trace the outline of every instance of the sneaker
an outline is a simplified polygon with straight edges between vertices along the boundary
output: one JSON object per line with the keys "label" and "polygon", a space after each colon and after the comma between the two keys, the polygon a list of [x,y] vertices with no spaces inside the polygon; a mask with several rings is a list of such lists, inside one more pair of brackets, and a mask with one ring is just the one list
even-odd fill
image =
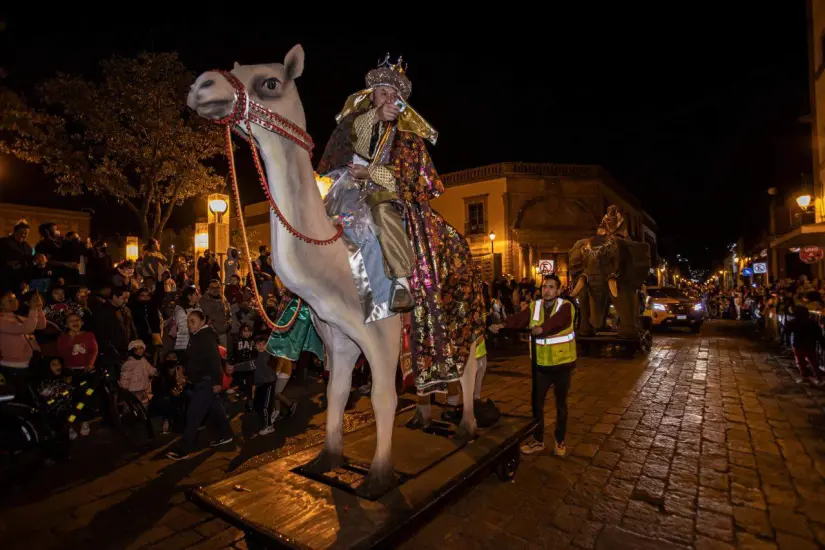
{"label": "sneaker", "polygon": [[294,416],[297,409],[298,405],[297,401],[295,401],[289,406],[288,411],[288,416]]}
{"label": "sneaker", "polygon": [[170,424],[169,420],[163,420],[161,433],[163,434],[161,435],[165,435],[169,434],[170,430]]}
{"label": "sneaker", "polygon": [[555,442],[554,450],[553,451],[553,455],[561,457],[564,457],[566,454],[566,446],[564,442],[558,443],[560,442]]}
{"label": "sneaker", "polygon": [[178,461],[186,460],[191,458],[191,454],[178,452],[179,451],[170,451],[166,453],[166,457]]}
{"label": "sneaker", "polygon": [[224,438],[216,440],[210,441],[209,446],[215,448],[213,447],[218,447],[232,442],[233,441],[233,437],[226,437],[228,438]]}
{"label": "sneaker", "polygon": [[280,410],[278,409],[274,409],[271,414],[270,417],[270,424],[274,424],[280,417]]}
{"label": "sneaker", "polygon": [[259,436],[263,436],[268,435],[274,433],[275,429],[274,426],[270,425],[260,430],[258,433]]}
{"label": "sneaker", "polygon": [[79,434],[84,437],[89,435],[90,431],[90,427],[88,422],[83,422],[81,425]]}
{"label": "sneaker", "polygon": [[522,453],[527,455],[543,451],[545,447],[544,443],[531,438],[521,445],[520,449]]}
{"label": "sneaker", "polygon": [[77,432],[72,428],[69,428],[68,436],[71,441],[74,441],[78,436]]}

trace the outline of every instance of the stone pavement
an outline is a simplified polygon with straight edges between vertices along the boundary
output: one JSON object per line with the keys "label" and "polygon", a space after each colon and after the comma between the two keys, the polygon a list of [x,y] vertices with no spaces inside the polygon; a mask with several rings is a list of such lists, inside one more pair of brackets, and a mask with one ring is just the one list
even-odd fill
{"label": "stone pavement", "polygon": [[[704,549],[808,549],[825,545],[825,392],[795,383],[787,360],[772,356],[758,344],[741,336],[747,326],[717,321],[704,326],[701,335],[657,334],[651,355],[633,360],[583,359],[574,376],[569,405],[568,457],[560,460],[547,451],[525,458],[513,482],[504,484],[491,476],[449,507],[406,544],[404,548],[536,548],[663,549],[689,547]],[[526,413],[529,378],[521,360],[493,368],[497,380],[488,385],[485,393],[511,410]],[[547,409],[546,439],[552,441],[553,407]]]}
{"label": "stone pavement", "polygon": [[[682,548],[814,548],[825,543],[825,392],[795,383],[787,362],[742,336],[743,325],[715,321],[704,326],[701,335],[658,334],[651,355],[634,359],[588,358],[580,360],[570,395],[569,456],[561,460],[547,452],[525,457],[513,483],[501,483],[492,475],[440,513],[403,547],[408,548]],[[304,392],[300,417],[281,424],[277,435],[244,441],[240,449],[224,452],[204,451],[192,460],[176,464],[162,457],[162,448],[140,455],[126,452],[116,437],[104,429],[81,441],[70,464],[40,470],[20,490],[0,495],[0,545],[3,549],[94,548],[255,548],[242,532],[185,500],[185,491],[238,470],[315,443],[323,436],[323,411],[314,387],[297,389]],[[526,356],[498,358],[492,351],[483,393],[498,402],[503,411],[528,415],[530,379]],[[350,425],[367,418],[368,401],[362,398],[357,411],[347,414]],[[551,440],[555,410],[547,403],[547,440]]]}

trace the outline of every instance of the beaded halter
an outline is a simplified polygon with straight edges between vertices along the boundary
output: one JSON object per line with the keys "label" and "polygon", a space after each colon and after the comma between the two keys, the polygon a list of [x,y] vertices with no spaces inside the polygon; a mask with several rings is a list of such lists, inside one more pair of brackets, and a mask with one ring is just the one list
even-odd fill
{"label": "beaded halter", "polygon": [[[217,70],[232,87],[235,95],[233,110],[229,115],[214,122],[225,126],[226,148],[233,196],[242,233],[244,250],[251,272],[252,268],[247,236],[239,194],[231,137],[233,131],[248,142],[261,186],[278,220],[290,234],[305,242],[319,246],[329,245],[340,239],[343,234],[343,227],[337,224],[335,235],[327,239],[319,240],[304,235],[290,224],[285,218],[271,193],[260,158],[257,145],[253,137],[252,128],[253,123],[294,143],[311,154],[314,144],[312,139],[306,131],[285,117],[266,108],[262,105],[250,99],[244,84],[229,71]],[[299,297],[295,313],[285,325],[279,325],[266,314],[257,291],[257,285],[252,285],[256,307],[268,326],[275,332],[282,333],[290,330],[297,319],[303,301]],[[244,133],[237,129],[243,127]]]}

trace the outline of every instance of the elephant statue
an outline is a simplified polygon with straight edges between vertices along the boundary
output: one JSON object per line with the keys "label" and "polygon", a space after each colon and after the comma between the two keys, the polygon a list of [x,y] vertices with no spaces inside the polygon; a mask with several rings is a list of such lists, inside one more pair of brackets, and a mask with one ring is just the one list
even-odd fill
{"label": "elephant statue", "polygon": [[618,326],[619,338],[637,338],[639,334],[639,319],[640,313],[638,293],[647,278],[651,264],[649,244],[631,241],[625,227],[623,217],[616,206],[610,205],[597,231],[597,235],[577,241],[569,253],[569,269],[575,285],[570,297],[577,298],[580,306],[581,323],[578,333],[583,336],[593,335],[597,332],[604,330],[610,300],[618,315]]}

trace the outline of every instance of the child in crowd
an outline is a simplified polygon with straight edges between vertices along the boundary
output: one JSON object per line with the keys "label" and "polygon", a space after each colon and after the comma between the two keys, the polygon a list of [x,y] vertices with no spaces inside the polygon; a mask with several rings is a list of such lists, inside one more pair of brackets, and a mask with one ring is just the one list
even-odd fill
{"label": "child in crowd", "polygon": [[277,410],[275,406],[275,386],[278,379],[275,371],[270,365],[271,357],[266,349],[268,338],[266,334],[257,334],[254,339],[256,352],[255,361],[254,379],[255,389],[255,407],[261,414],[263,428],[259,431],[259,435],[267,435],[274,432],[273,424],[277,417]]}
{"label": "child in crowd", "polygon": [[163,415],[162,434],[168,434],[183,410],[184,406],[184,398],[182,395],[186,382],[183,372],[183,368],[178,359],[177,353],[171,352],[167,353],[162,366],[163,383],[164,390],[169,393],[166,396],[168,400],[164,409]]}
{"label": "child in crowd", "polygon": [[244,300],[243,290],[240,284],[240,279],[237,274],[233,274],[230,278],[225,290],[225,295],[228,302],[231,305],[242,303]]}
{"label": "child in crowd", "polygon": [[[55,459],[60,460],[68,457],[68,442],[66,438],[68,433],[68,440],[75,440],[78,435],[71,425],[70,419],[74,422],[73,391],[71,383],[71,376],[64,372],[63,360],[59,357],[51,357],[41,369],[33,385],[37,394],[38,408],[42,411],[52,433],[47,442],[46,449],[49,460]],[[64,432],[68,421],[70,425]],[[87,430],[83,435],[89,435]]]}
{"label": "child in crowd", "polygon": [[66,330],[66,319],[69,313],[73,313],[82,317],[82,308],[77,304],[73,302],[67,303],[64,288],[60,286],[53,286],[50,290],[50,298],[44,310],[47,320],[62,330]]}
{"label": "child in crowd", "polygon": [[253,357],[256,347],[252,337],[253,333],[252,327],[250,323],[242,323],[238,337],[233,339],[232,348],[229,359],[229,363],[233,368],[233,376],[236,383],[242,394],[246,399],[246,409],[251,412],[253,408],[253,387],[255,364]]}
{"label": "child in crowd", "polygon": [[152,396],[151,391],[151,377],[156,375],[157,371],[144,357],[146,347],[143,341],[139,340],[134,340],[128,344],[128,348],[129,358],[122,364],[120,379],[120,386],[134,394],[144,407],[147,407]]}
{"label": "child in crowd", "polygon": [[81,374],[93,371],[98,352],[98,345],[94,333],[83,330],[83,321],[79,315],[72,312],[66,316],[67,331],[59,336],[57,344],[59,353],[65,362],[66,367],[72,371],[77,371]]}

